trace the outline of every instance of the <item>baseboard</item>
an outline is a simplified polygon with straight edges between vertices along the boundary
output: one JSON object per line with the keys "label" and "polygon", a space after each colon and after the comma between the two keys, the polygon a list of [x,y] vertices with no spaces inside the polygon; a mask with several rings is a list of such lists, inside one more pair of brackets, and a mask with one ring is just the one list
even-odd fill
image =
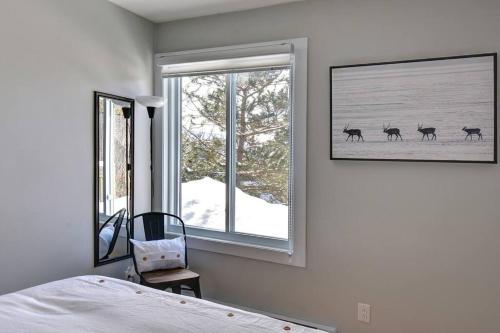
{"label": "baseboard", "polygon": [[208,298],[203,298],[206,300],[223,305],[232,307],[246,311],[251,312],[258,313],[266,316],[285,321],[293,323],[322,330],[327,332],[334,333],[338,333],[335,327],[314,323],[303,320],[297,319],[282,315],[272,313],[251,308],[239,305],[223,302],[216,299]]}

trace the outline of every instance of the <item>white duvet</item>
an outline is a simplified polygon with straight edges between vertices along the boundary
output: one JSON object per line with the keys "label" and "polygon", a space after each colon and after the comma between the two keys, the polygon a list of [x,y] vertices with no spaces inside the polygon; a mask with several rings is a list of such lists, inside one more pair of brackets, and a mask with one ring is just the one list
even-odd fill
{"label": "white duvet", "polygon": [[241,333],[251,332],[255,333],[264,332],[321,332],[315,330],[284,322],[261,315],[247,312],[190,297],[177,295],[149,288],[121,280],[98,276],[82,276],[49,283],[0,297],[0,333],[54,333],[58,332],[71,333],[153,333],[160,332],[185,333],[203,332],[212,333],[236,332]]}

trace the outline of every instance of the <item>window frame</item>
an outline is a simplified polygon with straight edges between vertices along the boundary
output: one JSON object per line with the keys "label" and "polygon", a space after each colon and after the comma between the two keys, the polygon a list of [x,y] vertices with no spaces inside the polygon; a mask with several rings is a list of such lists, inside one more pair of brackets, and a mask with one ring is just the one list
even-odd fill
{"label": "window frame", "polygon": [[[290,174],[289,178],[290,206],[289,220],[293,224],[289,229],[289,239],[286,241],[264,236],[252,235],[231,232],[231,220],[234,224],[234,207],[226,205],[230,209],[226,216],[226,231],[213,231],[194,227],[188,228],[188,248],[227,254],[302,267],[305,267],[306,261],[305,251],[306,247],[306,142],[307,114],[307,38],[294,39],[191,51],[185,53],[228,51],[232,49],[258,47],[282,43],[291,43],[294,47],[294,62],[290,68],[291,85],[290,90],[290,129],[291,133],[290,144]],[[161,112],[155,123],[156,133],[161,133],[155,137],[158,158],[154,162],[162,171],[155,181],[160,190],[161,198],[155,198],[154,207],[168,212],[172,206],[178,212],[181,199],[167,195],[170,187],[179,194],[180,186],[178,175],[180,171],[180,152],[181,114],[170,110],[178,109],[181,102],[180,78],[168,80],[176,83],[165,85],[160,66],[156,66],[155,75],[155,93],[165,97],[166,103],[164,108],[165,112]],[[234,179],[230,179],[228,171],[234,161],[229,158],[226,162],[226,181],[229,191],[234,188]],[[235,103],[227,97],[226,104],[228,108],[227,117],[236,117],[236,112],[231,112]],[[227,85],[235,85],[235,72],[227,76]],[[159,59],[169,55],[168,53],[156,54],[156,65]],[[169,226],[169,232],[176,232],[175,226]],[[231,194],[226,192],[226,202]],[[227,143],[228,152],[233,149]],[[235,138],[230,132],[228,137]],[[227,122],[236,125],[235,121]],[[171,126],[172,122],[178,126]],[[287,246],[282,246],[286,242]]]}

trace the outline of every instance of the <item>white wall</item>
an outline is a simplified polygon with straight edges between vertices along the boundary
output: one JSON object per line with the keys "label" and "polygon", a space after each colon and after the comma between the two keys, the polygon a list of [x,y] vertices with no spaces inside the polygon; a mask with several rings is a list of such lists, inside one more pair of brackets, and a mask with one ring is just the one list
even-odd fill
{"label": "white wall", "polygon": [[[162,52],[300,37],[310,37],[309,71],[308,168],[308,267],[303,269],[192,250],[190,262],[202,275],[203,291],[207,297],[327,324],[335,323],[342,332],[455,332],[491,333],[498,330],[500,254],[500,169],[496,166],[423,163],[333,162],[328,159],[329,140],[328,65],[500,51],[500,2],[493,0],[320,0],[163,24],[157,31],[157,51]],[[152,71],[153,25],[102,0],[2,0],[0,15],[0,96],[2,103],[0,118],[0,294],[63,277],[94,272],[119,276],[127,261],[93,270],[92,209],[93,138],[92,91],[97,90],[128,96],[151,93]],[[148,119],[139,107],[136,119],[136,212],[149,209]],[[372,325],[363,325],[355,321],[355,305],[359,300],[374,305]]]}
{"label": "white wall", "polygon": [[[151,23],[115,6],[104,0],[2,0],[0,6],[0,99],[1,103],[0,126],[0,294],[60,278],[93,272],[123,276],[125,262],[93,270],[93,89],[129,97],[152,92],[152,58],[154,27]],[[149,209],[149,176],[148,119],[145,111],[137,107],[136,124],[136,213]]]}
{"label": "white wall", "polygon": [[[308,163],[307,209],[308,237],[307,268],[303,269],[205,252],[193,251],[190,260],[193,269],[201,273],[203,292],[208,297],[317,322],[336,325],[342,333],[373,332],[383,333],[454,332],[490,333],[499,331],[498,315],[500,307],[500,207],[500,170],[498,166],[427,163],[355,162],[333,162],[329,160],[329,66],[357,63],[458,55],[500,51],[500,1],[491,0],[317,0],[249,11],[181,21],[160,25],[157,34],[157,52],[166,52],[309,36]],[[357,301],[373,304],[372,324],[367,325],[356,322],[355,309]]]}

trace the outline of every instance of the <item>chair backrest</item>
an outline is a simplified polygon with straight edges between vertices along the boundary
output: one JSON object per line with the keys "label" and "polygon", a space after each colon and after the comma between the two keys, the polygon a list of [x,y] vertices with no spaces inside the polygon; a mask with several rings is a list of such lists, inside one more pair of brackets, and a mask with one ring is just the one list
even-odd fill
{"label": "chair backrest", "polygon": [[127,209],[121,209],[114,214],[106,220],[106,221],[101,227],[99,230],[99,234],[114,218],[116,220],[113,224],[114,229],[113,236],[106,254],[102,259],[108,259],[109,256],[113,251],[117,241],[126,210]]}
{"label": "chair backrest", "polygon": [[[144,234],[147,241],[151,241],[165,239],[165,223],[166,218],[173,218],[181,224],[182,230],[182,236],[184,239],[185,249],[184,256],[185,268],[189,267],[188,266],[187,251],[187,241],[186,236],[185,225],[182,219],[175,215],[167,213],[159,212],[149,212],[134,216],[131,223],[135,223],[136,219],[142,218],[142,222],[144,229]],[[132,252],[132,257],[134,265],[136,272],[138,272],[134,253],[133,252],[133,245],[131,246]]]}

